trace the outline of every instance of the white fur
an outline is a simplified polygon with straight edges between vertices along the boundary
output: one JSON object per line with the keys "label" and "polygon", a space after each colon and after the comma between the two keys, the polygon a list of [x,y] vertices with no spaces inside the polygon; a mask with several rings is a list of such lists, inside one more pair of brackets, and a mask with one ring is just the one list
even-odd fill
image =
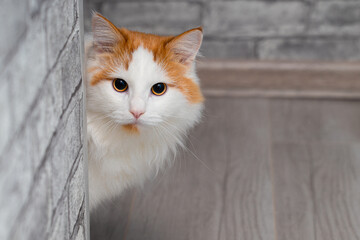
{"label": "white fur", "polygon": [[[182,140],[186,133],[199,119],[201,114],[202,103],[192,104],[176,87],[169,87],[164,95],[156,96],[151,93],[151,86],[159,82],[170,83],[171,81],[162,67],[153,61],[153,53],[140,46],[133,54],[128,70],[120,65],[112,70],[112,77],[125,79],[129,86],[127,91],[122,93],[114,91],[111,80],[104,80],[93,86],[89,84],[92,75],[88,76],[87,93],[87,110],[89,161],[90,209],[92,209],[104,200],[118,195],[125,189],[134,185],[138,185],[162,168],[176,150],[177,146],[182,145]],[[146,111],[139,119],[139,134],[130,133],[121,127],[125,124],[130,124],[134,122],[134,118],[130,111],[132,109],[140,109]],[[193,66],[187,75],[198,81]],[[93,59],[88,62],[89,66],[102,64]]]}

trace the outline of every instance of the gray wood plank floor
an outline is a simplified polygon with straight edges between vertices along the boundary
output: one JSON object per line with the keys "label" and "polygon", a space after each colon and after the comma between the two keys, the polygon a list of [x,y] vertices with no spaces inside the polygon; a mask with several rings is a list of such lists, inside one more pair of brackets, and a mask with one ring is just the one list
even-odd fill
{"label": "gray wood plank floor", "polygon": [[182,153],[171,167],[146,184],[142,189],[132,189],[118,198],[108,202],[91,215],[91,239],[96,240],[114,239],[139,240],[221,239],[254,240],[360,240],[360,101],[291,99],[234,98],[217,97],[207,99],[204,120],[192,133],[188,142],[189,150]]}

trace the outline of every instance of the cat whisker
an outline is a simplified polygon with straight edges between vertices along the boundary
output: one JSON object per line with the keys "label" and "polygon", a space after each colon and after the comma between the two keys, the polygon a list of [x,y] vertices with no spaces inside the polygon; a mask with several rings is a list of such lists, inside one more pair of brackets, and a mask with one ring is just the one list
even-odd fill
{"label": "cat whisker", "polygon": [[[216,172],[212,169],[202,160],[192,151],[187,147],[186,146],[185,144],[181,144],[181,147],[185,149],[187,151],[191,153],[192,156],[193,154],[193,157],[197,160],[206,168],[212,173],[215,175],[216,175]],[[175,127],[175,126],[172,125],[172,127],[176,128]],[[186,139],[189,139],[186,135],[184,136],[188,138]]]}
{"label": "cat whisker", "polygon": [[[181,138],[184,133],[182,133],[182,132],[178,130],[177,133],[181,135],[179,136],[177,136],[176,132],[170,131],[172,129],[168,130],[170,129],[165,125],[158,125],[161,127],[165,130],[166,130],[168,134],[172,136],[174,138],[175,138],[177,143],[181,146],[185,145],[183,143],[183,142]],[[167,125],[170,127],[171,127],[171,125]],[[176,128],[173,126],[172,126],[172,127]],[[164,121],[163,123],[165,123]]]}
{"label": "cat whisker", "polygon": [[172,124],[168,121],[163,121],[163,124],[169,125],[168,126],[173,128],[175,129],[187,139],[189,139],[189,137],[186,133],[179,129],[176,125]]}
{"label": "cat whisker", "polygon": [[102,130],[106,130],[108,126],[110,126],[112,123],[111,119],[107,119],[107,121],[99,126],[102,126],[100,127],[99,128],[95,130],[95,134],[96,134],[102,131]]}
{"label": "cat whisker", "polygon": [[212,174],[217,175],[215,171],[208,166],[205,162],[198,157],[195,153],[185,146],[185,149],[191,153],[191,155],[193,155],[195,159],[196,159],[208,170],[212,173]]}
{"label": "cat whisker", "polygon": [[189,118],[187,117],[183,117],[171,115],[162,114],[162,116],[168,117],[171,118],[178,119],[189,120]]}
{"label": "cat whisker", "polygon": [[109,115],[105,114],[106,115],[101,115],[94,117],[89,120],[88,119],[88,123],[92,123],[97,121],[105,119],[111,117]]}

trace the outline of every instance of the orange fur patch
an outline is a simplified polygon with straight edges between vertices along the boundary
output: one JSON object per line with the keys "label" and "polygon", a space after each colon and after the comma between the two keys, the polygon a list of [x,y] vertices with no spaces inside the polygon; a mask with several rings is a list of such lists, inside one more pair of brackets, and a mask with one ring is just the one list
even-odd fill
{"label": "orange fur patch", "polygon": [[113,80],[109,78],[108,79],[108,75],[106,71],[100,71],[102,70],[95,72],[93,76],[92,77],[90,84],[93,85],[97,84],[98,83],[103,80]]}
{"label": "orange fur patch", "polygon": [[199,87],[193,80],[184,76],[187,70],[186,66],[176,62],[172,62],[164,66],[166,71],[168,75],[172,80],[174,84],[174,87],[178,88],[187,98],[191,103],[199,103],[204,101],[204,99]]}
{"label": "orange fur patch", "polygon": [[124,130],[125,129],[128,133],[136,134],[139,134],[139,130],[137,126],[133,124],[127,124],[122,126]]}
{"label": "orange fur patch", "polygon": [[[204,99],[199,87],[193,80],[185,76],[190,67],[180,62],[167,44],[173,40],[176,40],[177,36],[161,36],[127,30],[126,28],[117,29],[121,37],[119,37],[120,41],[113,47],[111,52],[102,52],[97,54],[96,56],[101,64],[98,69],[91,68],[89,71],[95,71],[95,72],[91,80],[91,85],[95,85],[102,80],[113,80],[109,78],[111,70],[122,64],[127,70],[132,58],[132,54],[140,45],[152,52],[154,56],[154,61],[164,68],[170,78],[173,82],[173,86],[177,88],[185,95],[189,102],[194,103],[200,103]],[[178,36],[181,36],[191,31],[198,30],[202,31],[201,27],[196,29],[193,29]]]}

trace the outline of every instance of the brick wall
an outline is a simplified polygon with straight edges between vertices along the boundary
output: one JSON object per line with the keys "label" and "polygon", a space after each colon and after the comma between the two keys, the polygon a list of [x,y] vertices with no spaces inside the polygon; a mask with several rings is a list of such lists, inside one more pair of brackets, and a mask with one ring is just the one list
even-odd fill
{"label": "brick wall", "polygon": [[83,92],[81,72],[81,44],[82,39],[79,7],[83,4],[74,0],[35,0],[31,1],[15,0],[2,0],[0,11],[3,20],[0,26],[0,163],[0,239],[38,240],[45,239],[87,239],[87,216],[85,196],[85,174],[83,120]]}
{"label": "brick wall", "polygon": [[205,57],[214,58],[229,58],[275,60],[360,60],[360,0],[354,0],[254,0],[250,1],[232,0],[160,0],[153,1],[147,0],[85,0],[86,5],[85,12],[87,29],[90,28],[89,14],[91,9],[99,11],[118,25],[141,31],[151,32],[161,34],[171,34],[178,33],[190,28],[202,25],[205,31],[204,43],[201,51]]}

